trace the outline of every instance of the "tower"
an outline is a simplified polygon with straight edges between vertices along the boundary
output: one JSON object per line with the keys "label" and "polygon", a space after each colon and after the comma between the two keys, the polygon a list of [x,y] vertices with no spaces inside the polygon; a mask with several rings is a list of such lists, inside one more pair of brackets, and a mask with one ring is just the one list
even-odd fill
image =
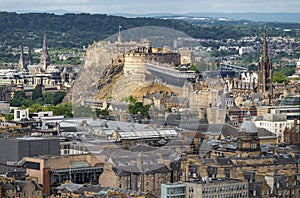
{"label": "tower", "polygon": [[23,70],[25,68],[24,53],[23,49],[23,45],[21,45],[21,50],[19,62],[19,70]]}
{"label": "tower", "polygon": [[266,29],[265,27],[264,34],[263,45],[263,49],[262,54],[260,58],[258,76],[258,84],[257,91],[269,96],[269,98],[272,97],[273,93],[272,84],[272,65],[270,60],[268,56],[268,51],[266,33]]}
{"label": "tower", "polygon": [[44,33],[43,46],[42,50],[42,54],[40,58],[40,65],[42,66],[42,70],[45,71],[46,71],[47,67],[50,63],[50,57],[48,53],[47,45],[46,40],[46,33]]}

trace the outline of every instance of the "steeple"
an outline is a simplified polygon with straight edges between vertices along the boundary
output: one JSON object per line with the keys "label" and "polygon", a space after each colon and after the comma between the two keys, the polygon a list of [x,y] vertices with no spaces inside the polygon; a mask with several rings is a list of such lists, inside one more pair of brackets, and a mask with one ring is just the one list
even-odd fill
{"label": "steeple", "polygon": [[264,30],[263,48],[263,57],[265,61],[268,59],[268,53],[267,42],[266,33],[267,35],[266,31],[266,27]]}
{"label": "steeple", "polygon": [[40,58],[40,63],[42,67],[42,70],[46,71],[47,67],[50,63],[50,57],[48,53],[47,45],[46,40],[46,33],[44,33],[43,46],[42,50],[42,54]]}
{"label": "steeple", "polygon": [[29,44],[28,51],[28,65],[32,65],[33,63],[32,55],[31,52],[31,48]]}
{"label": "steeple", "polygon": [[267,31],[265,27],[264,32],[263,41],[263,45],[262,54],[260,58],[258,74],[258,84],[257,91],[263,93],[264,95],[268,95],[268,97],[270,100],[273,94],[272,83],[272,65],[270,60],[268,56],[267,36]]}
{"label": "steeple", "polygon": [[25,68],[24,53],[23,49],[23,45],[21,45],[21,49],[19,63],[19,70],[23,70]]}
{"label": "steeple", "polygon": [[46,33],[44,33],[43,46],[42,51],[43,49],[43,53],[48,53],[46,39]]}

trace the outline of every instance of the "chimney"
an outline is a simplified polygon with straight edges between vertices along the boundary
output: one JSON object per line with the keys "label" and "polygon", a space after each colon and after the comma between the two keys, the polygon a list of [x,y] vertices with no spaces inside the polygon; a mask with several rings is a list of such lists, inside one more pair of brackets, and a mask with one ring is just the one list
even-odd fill
{"label": "chimney", "polygon": [[255,172],[253,171],[245,171],[243,174],[245,179],[250,183],[256,182],[255,181]]}
{"label": "chimney", "polygon": [[213,178],[213,179],[217,177],[218,169],[217,167],[208,166],[207,169],[207,174],[209,178]]}

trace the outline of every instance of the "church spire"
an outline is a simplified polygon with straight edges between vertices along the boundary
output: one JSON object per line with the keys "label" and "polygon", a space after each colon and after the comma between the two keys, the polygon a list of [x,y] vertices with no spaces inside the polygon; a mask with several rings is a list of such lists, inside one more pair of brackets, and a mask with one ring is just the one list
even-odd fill
{"label": "church spire", "polygon": [[32,55],[31,52],[31,48],[29,44],[28,49],[28,65],[32,65],[33,63]]}
{"label": "church spire", "polygon": [[25,67],[24,56],[23,45],[21,45],[21,49],[19,63],[19,70],[23,70]]}
{"label": "church spire", "polygon": [[267,36],[267,29],[265,26],[263,40],[263,45],[262,54],[260,58],[258,74],[258,86],[257,91],[262,93],[266,95],[269,95],[266,97],[270,99],[273,95],[272,77],[272,65],[270,60],[268,56]]}
{"label": "church spire", "polygon": [[50,57],[48,53],[46,38],[46,33],[44,33],[43,46],[42,50],[42,54],[40,58],[40,65],[42,65],[42,70],[46,71],[47,67],[50,63]]}
{"label": "church spire", "polygon": [[265,26],[264,33],[263,48],[263,57],[265,61],[267,60],[268,56],[267,40],[267,35],[266,37],[267,33],[266,27]]}

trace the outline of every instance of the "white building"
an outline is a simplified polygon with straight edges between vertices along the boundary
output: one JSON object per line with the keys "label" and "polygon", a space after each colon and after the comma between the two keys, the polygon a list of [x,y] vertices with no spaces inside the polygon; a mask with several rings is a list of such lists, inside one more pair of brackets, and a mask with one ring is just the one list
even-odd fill
{"label": "white building", "polygon": [[283,141],[283,133],[285,128],[287,127],[291,127],[293,123],[293,120],[288,120],[286,114],[265,114],[261,116],[257,116],[255,123],[256,126],[260,128],[264,128],[274,133],[278,138],[279,136],[282,143]]}
{"label": "white building", "polygon": [[23,119],[29,119],[29,110],[28,108],[26,109],[15,109],[14,112],[14,121],[19,121]]}
{"label": "white building", "polygon": [[241,55],[242,57],[243,54],[255,51],[253,47],[249,46],[250,47],[240,47],[239,50],[239,55]]}

